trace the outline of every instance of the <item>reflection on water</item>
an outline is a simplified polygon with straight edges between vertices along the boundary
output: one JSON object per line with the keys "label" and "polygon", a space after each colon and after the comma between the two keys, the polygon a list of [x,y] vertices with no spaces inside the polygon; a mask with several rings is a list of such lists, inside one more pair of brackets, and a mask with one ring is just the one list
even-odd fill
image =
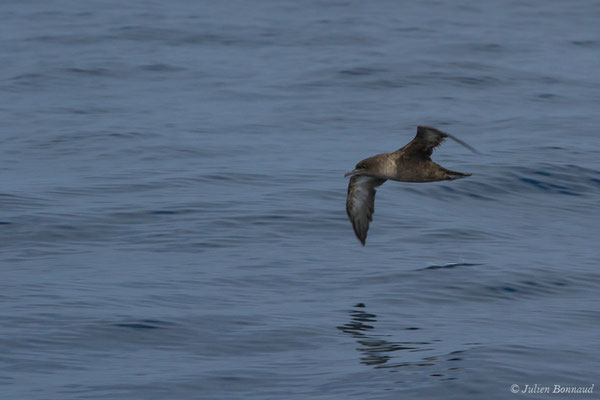
{"label": "reflection on water", "polygon": [[457,372],[461,370],[460,364],[465,350],[456,350],[447,353],[442,350],[443,346],[440,339],[420,340],[412,340],[415,336],[423,337],[421,327],[404,327],[402,331],[407,340],[399,341],[391,341],[384,338],[392,335],[377,334],[375,326],[377,322],[377,315],[363,310],[366,306],[362,303],[358,303],[349,312],[351,319],[349,323],[336,327],[340,330],[352,336],[360,346],[356,349],[362,354],[361,363],[378,369],[385,368],[393,372],[408,371],[414,374],[424,374],[444,380],[452,380],[457,379]]}

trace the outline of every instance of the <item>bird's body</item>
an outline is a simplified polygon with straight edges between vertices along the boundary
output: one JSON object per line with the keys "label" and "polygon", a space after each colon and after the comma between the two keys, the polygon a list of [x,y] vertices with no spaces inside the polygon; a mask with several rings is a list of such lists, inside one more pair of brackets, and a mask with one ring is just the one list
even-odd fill
{"label": "bird's body", "polygon": [[429,182],[460,179],[472,175],[449,170],[432,161],[430,157],[434,148],[440,145],[445,138],[449,137],[475,152],[475,150],[463,142],[443,132],[431,127],[419,126],[415,138],[405,146],[395,152],[380,154],[363,160],[356,164],[356,168],[344,176],[352,175],[349,182],[346,209],[357,237],[364,246],[367,233],[374,209],[375,188],[381,185],[387,180],[393,180],[403,182]]}

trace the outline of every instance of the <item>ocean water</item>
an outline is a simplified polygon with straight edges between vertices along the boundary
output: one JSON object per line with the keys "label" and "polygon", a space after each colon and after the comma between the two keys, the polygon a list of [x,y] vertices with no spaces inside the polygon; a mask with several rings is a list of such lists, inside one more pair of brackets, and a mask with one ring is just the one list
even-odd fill
{"label": "ocean water", "polygon": [[[484,399],[595,398],[600,390],[599,228],[600,6],[596,1],[478,1],[438,2],[287,1],[159,2],[5,0],[0,9],[0,392],[5,399]],[[362,158],[397,149],[412,139],[419,124],[429,124],[453,134],[479,150],[475,155],[450,140],[434,152],[434,160],[448,168],[474,174],[460,181],[420,184],[388,182],[378,190],[374,217],[365,248],[357,241],[345,213],[346,173]],[[594,395],[522,393],[527,387],[594,386]]]}

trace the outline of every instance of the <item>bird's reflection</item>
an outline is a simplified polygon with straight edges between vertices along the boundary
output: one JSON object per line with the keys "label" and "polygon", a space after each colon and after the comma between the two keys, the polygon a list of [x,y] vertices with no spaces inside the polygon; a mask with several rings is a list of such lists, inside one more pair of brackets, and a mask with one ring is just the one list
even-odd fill
{"label": "bird's reflection", "polygon": [[[377,315],[365,311],[364,303],[358,303],[349,312],[350,322],[336,328],[352,336],[360,346],[356,349],[361,353],[361,363],[379,368],[390,368],[396,370],[401,368],[420,369],[426,367],[428,375],[446,380],[457,379],[451,374],[460,369],[457,365],[461,359],[460,354],[462,350],[455,351],[445,354],[436,350],[436,344],[442,341],[437,339],[426,341],[390,341],[385,339],[383,335],[375,334],[375,325],[377,321]],[[406,327],[402,331],[419,331],[419,327]],[[404,351],[402,356],[392,354],[399,351]],[[398,362],[391,362],[398,359],[403,359]],[[415,336],[410,334],[406,332],[407,336]]]}

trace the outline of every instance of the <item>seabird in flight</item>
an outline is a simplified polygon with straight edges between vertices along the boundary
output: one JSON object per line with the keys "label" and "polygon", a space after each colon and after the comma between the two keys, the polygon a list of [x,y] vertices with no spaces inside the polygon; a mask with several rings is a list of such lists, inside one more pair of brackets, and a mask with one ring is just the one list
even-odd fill
{"label": "seabird in flight", "polygon": [[346,173],[344,177],[351,176],[348,188],[346,210],[357,237],[364,247],[369,226],[374,210],[375,188],[381,185],[388,179],[403,182],[428,182],[461,179],[472,175],[449,170],[432,161],[430,157],[434,148],[438,146],[448,137],[476,153],[475,149],[451,135],[434,128],[426,126],[418,126],[415,138],[405,146],[394,152],[380,154],[363,160],[358,163],[353,171]]}

